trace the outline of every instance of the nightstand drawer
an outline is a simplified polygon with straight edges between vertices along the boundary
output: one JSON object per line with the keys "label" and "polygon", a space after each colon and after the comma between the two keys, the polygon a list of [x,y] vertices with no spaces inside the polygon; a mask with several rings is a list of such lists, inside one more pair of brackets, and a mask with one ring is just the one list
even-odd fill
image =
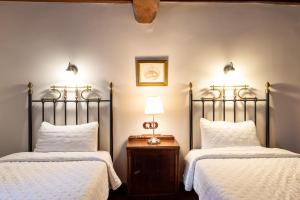
{"label": "nightstand drawer", "polygon": [[179,179],[178,175],[179,169],[179,146],[174,139],[174,143],[169,141],[165,143],[162,141],[160,145],[149,145],[146,143],[141,144],[141,142],[130,141],[127,147],[127,161],[128,167],[127,172],[128,194],[131,196],[143,196],[145,197],[158,196],[175,195],[178,191]]}
{"label": "nightstand drawer", "polygon": [[177,178],[176,160],[177,150],[171,150],[166,149],[162,150],[140,150],[138,151],[134,150],[129,152],[130,156],[129,162],[130,170],[128,174],[131,180],[129,185],[128,190],[130,194],[145,194],[143,195],[151,194],[170,193],[174,193],[178,190],[174,184]]}

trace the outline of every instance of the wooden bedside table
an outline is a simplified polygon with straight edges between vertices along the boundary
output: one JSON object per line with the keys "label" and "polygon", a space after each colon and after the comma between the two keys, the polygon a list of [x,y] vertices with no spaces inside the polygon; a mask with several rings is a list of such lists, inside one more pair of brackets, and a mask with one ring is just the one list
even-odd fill
{"label": "wooden bedside table", "polygon": [[147,140],[151,135],[145,135],[141,136],[132,136],[128,138],[127,149],[127,173],[128,195],[132,197],[142,197],[175,196],[179,188],[179,150],[180,148],[173,136],[157,136],[161,141],[161,143],[156,145],[148,145]]}

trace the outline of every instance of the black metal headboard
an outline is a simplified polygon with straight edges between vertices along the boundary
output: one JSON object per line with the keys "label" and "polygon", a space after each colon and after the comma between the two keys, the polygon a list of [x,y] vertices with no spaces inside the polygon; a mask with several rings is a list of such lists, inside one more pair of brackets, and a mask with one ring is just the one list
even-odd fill
{"label": "black metal headboard", "polygon": [[[205,103],[212,102],[212,110],[213,122],[215,119],[215,102],[221,102],[222,106],[222,120],[225,121],[226,119],[226,102],[233,102],[233,114],[234,122],[236,122],[236,102],[243,102],[243,117],[245,122],[247,118],[247,103],[251,101],[254,105],[254,122],[256,125],[257,117],[257,103],[261,102],[265,102],[265,147],[269,147],[270,117],[270,84],[268,81],[266,84],[265,94],[265,98],[249,97],[243,97],[241,93],[249,90],[249,85],[231,86],[210,86],[210,91],[217,92],[219,96],[207,97],[203,97],[195,99],[193,97],[193,91],[192,84],[190,81],[189,86],[189,127],[190,145],[190,149],[193,149],[193,107],[195,102],[201,102],[202,106],[202,117],[205,118]],[[228,87],[232,89],[234,93],[234,97],[231,99],[225,99],[225,91]]]}
{"label": "black metal headboard", "polygon": [[58,92],[59,96],[56,98],[44,98],[37,100],[32,100],[33,88],[33,84],[29,81],[28,88],[28,150],[31,151],[33,150],[33,121],[33,114],[32,107],[33,103],[42,103],[42,122],[45,118],[45,103],[53,103],[53,121],[56,125],[56,107],[57,103],[63,103],[64,107],[64,124],[67,125],[67,118],[68,114],[67,111],[67,107],[68,103],[75,103],[76,126],[78,123],[78,103],[86,103],[86,122],[89,122],[89,103],[97,103],[97,110],[98,132],[97,149],[100,150],[100,103],[109,103],[109,110],[110,114],[109,118],[110,134],[110,154],[113,160],[113,85],[111,82],[109,85],[110,90],[109,99],[93,98],[88,98],[83,96],[83,93],[91,90],[90,86],[86,86],[84,90],[80,93],[82,98],[79,98],[79,92],[77,86],[76,89],[77,97],[73,100],[68,100],[66,97],[67,92],[64,88],[64,97],[65,98],[61,99],[61,92],[54,86],[51,87],[52,90]]}

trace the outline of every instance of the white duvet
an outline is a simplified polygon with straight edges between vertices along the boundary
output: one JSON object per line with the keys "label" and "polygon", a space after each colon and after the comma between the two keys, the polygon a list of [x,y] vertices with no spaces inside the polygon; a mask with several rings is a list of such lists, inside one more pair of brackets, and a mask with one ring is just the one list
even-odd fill
{"label": "white duvet", "polygon": [[13,154],[0,158],[0,200],[74,200],[105,200],[108,198],[109,188],[116,189],[122,184],[114,170],[111,158],[108,152],[101,151],[99,152],[52,152],[48,153],[32,152],[25,152]]}
{"label": "white duvet", "polygon": [[232,147],[209,149],[191,150],[186,157],[186,165],[184,175],[184,184],[187,191],[195,190],[198,195],[200,200],[300,200],[300,155],[287,151],[288,150],[266,148],[265,147]]}

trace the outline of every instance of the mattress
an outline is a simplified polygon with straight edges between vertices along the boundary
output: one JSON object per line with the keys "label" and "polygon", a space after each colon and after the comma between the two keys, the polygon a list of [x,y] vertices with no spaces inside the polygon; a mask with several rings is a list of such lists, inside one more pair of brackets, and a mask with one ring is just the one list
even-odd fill
{"label": "mattress", "polygon": [[191,151],[187,157],[187,164],[184,176],[184,181],[186,190],[194,189],[198,195],[200,200],[271,200],[300,200],[300,160],[299,155],[282,149],[269,149],[262,147],[231,147],[229,148],[221,148],[206,150],[197,150]]}
{"label": "mattress", "polygon": [[68,152],[64,153],[60,152],[43,153],[31,152],[26,152],[9,155],[0,159],[0,200],[57,200],[107,200],[109,193],[109,188],[116,189],[121,185],[121,181],[117,176],[112,166],[112,162],[110,156],[107,152]]}

